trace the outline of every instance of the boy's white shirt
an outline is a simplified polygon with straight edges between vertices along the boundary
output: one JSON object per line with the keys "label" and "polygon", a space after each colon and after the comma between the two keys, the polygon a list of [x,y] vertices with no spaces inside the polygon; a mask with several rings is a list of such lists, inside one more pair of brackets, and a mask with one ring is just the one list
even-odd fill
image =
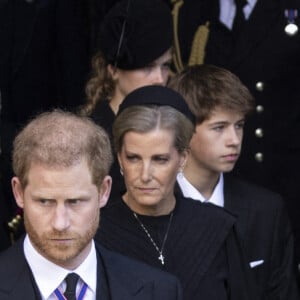
{"label": "boy's white shirt", "polygon": [[188,181],[182,172],[179,172],[177,176],[177,181],[179,185],[184,196],[184,197],[189,198],[203,202],[208,202],[216,205],[222,207],[224,207],[224,180],[223,175],[221,172],[217,185],[216,185],[210,198],[209,199],[205,199],[205,197]]}

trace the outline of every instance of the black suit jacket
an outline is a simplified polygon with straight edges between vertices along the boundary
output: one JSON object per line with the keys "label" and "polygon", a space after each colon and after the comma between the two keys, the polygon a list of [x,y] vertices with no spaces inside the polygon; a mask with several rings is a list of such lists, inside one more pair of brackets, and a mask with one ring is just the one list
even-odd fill
{"label": "black suit jacket", "polygon": [[[236,225],[236,231],[246,259],[251,267],[251,275],[257,288],[257,295],[258,299],[265,299],[272,300],[283,299],[296,300],[300,299],[294,266],[294,259],[293,236],[289,220],[282,198],[277,194],[263,188],[233,177],[228,174],[224,176],[224,205],[227,210],[237,218]],[[181,193],[180,187],[177,184],[176,191]]]}
{"label": "black suit jacket", "polygon": [[[181,300],[181,290],[177,279],[171,275],[106,249],[100,245],[96,245],[96,250],[102,260],[102,264],[107,277],[108,288],[110,297],[105,299],[101,293],[97,293],[97,299],[106,300],[106,299],[117,300],[152,300],[156,299],[177,300]],[[23,253],[23,238],[9,249],[0,255],[0,300],[10,299],[14,300],[33,299],[37,299],[31,273]]]}
{"label": "black suit jacket", "polygon": [[[288,22],[284,10],[295,8],[298,12],[298,17],[294,20],[300,29],[300,0],[258,0],[239,37],[235,40],[230,30],[219,22],[219,0],[185,0],[179,14],[179,35],[183,60],[187,63],[193,37],[199,25],[210,22],[208,39],[205,49],[205,57],[204,62],[227,68],[236,74],[249,89],[255,98],[257,108],[246,122],[242,154],[234,170],[239,176],[264,186],[281,194],[286,202],[296,236],[297,254],[297,262],[300,263],[300,206],[299,198],[300,188],[298,181],[298,176],[300,165],[300,70],[300,30],[294,36],[287,35],[284,30]],[[262,135],[255,130],[262,129]],[[258,155],[260,152],[264,157]]]}
{"label": "black suit jacket", "polygon": [[237,217],[237,230],[239,235],[249,263],[257,262],[261,263],[251,269],[252,271],[263,299],[299,299],[299,296],[294,267],[294,259],[293,236],[289,220],[285,206],[280,196],[263,188],[235,178],[227,174],[224,178],[224,207]]}

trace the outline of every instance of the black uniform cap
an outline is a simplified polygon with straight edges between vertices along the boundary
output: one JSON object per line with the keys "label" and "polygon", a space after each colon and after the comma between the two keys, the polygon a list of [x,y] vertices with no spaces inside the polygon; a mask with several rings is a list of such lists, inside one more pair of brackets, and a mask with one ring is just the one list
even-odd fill
{"label": "black uniform cap", "polygon": [[107,62],[121,69],[130,70],[144,67],[159,57],[172,46],[173,38],[173,32],[172,17],[170,9],[162,0],[122,0],[116,3],[104,18],[100,27],[99,38],[98,42],[100,50],[104,56]]}
{"label": "black uniform cap", "polygon": [[169,106],[175,109],[184,115],[195,125],[196,121],[194,114],[190,110],[186,102],[182,96],[177,92],[169,88],[157,85],[152,85],[150,86],[146,86],[136,89],[132,92],[127,95],[119,107],[118,115],[127,108],[131,106],[142,105],[148,105]]}

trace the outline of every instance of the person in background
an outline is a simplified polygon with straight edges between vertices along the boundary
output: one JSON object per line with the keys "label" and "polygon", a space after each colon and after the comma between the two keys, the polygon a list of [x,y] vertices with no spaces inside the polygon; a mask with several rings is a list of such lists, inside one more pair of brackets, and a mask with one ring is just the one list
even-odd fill
{"label": "person in background", "polygon": [[92,62],[93,72],[86,86],[87,102],[83,109],[83,114],[90,115],[95,122],[101,125],[111,134],[112,123],[125,96],[134,89],[146,85],[157,84],[166,85],[169,74],[169,67],[171,63],[172,55],[172,20],[170,11],[161,0],[150,1],[130,0],[121,0],[107,13],[99,29],[99,49]]}
{"label": "person in background", "polygon": [[3,196],[2,200],[5,204],[7,213],[6,220],[12,222],[21,215],[16,206],[11,190],[10,180],[13,174],[11,164],[11,153],[13,140],[16,134],[25,123],[37,113],[57,107],[69,110],[74,110],[84,103],[84,88],[88,73],[89,64],[88,49],[88,37],[84,10],[82,9],[84,0],[0,0],[0,91],[1,113],[1,121],[0,136],[1,142],[0,169],[0,178],[3,190]]}
{"label": "person in background", "polygon": [[[98,47],[97,45],[99,37],[99,28],[104,18],[111,8],[118,2],[120,2],[120,0],[100,0],[102,1],[94,0],[85,0],[87,14],[88,18],[89,30],[90,50],[90,54],[92,55],[96,52]],[[172,0],[171,1],[167,0],[161,0],[164,2],[168,5],[171,10],[172,5],[171,4]]]}
{"label": "person in background", "polygon": [[223,207],[237,217],[236,229],[241,239],[251,271],[259,288],[259,299],[300,299],[294,269],[294,262],[293,235],[286,209],[281,197],[277,194],[266,189],[228,175],[233,169],[242,151],[242,145],[244,126],[246,118],[253,109],[254,101],[249,91],[235,75],[226,69],[210,65],[196,65],[187,67],[180,73],[175,75],[170,81],[169,86],[183,96],[189,107],[196,117],[196,129],[190,143],[190,154],[184,169],[177,177],[179,188],[179,193],[186,197]]}
{"label": "person in background", "polygon": [[153,299],[181,299],[180,285],[177,279],[172,276],[108,250],[94,242],[93,238],[99,224],[100,210],[106,203],[109,196],[111,185],[111,178],[108,173],[112,160],[112,154],[108,136],[105,131],[89,119],[79,117],[71,113],[60,111],[55,111],[42,114],[33,119],[17,136],[14,142],[13,157],[13,167],[15,175],[12,179],[12,187],[17,204],[24,210],[24,221],[27,235],[10,248],[0,254],[0,300],[11,299],[17,300],[26,299],[99,299],[103,300],[114,299]]}
{"label": "person in background", "polygon": [[175,195],[174,188],[177,174],[184,170],[189,150],[189,143],[194,131],[194,118],[181,96],[170,89],[160,86],[146,86],[135,90],[126,96],[119,109],[113,128],[114,145],[126,186],[126,192],[103,210],[99,230],[96,235],[95,239],[110,249],[114,250],[176,275],[180,279],[183,289],[184,299],[220,300],[225,299],[255,299],[256,290],[249,275],[250,268],[244,259],[235,230],[236,217],[213,205],[204,205],[200,202]]}
{"label": "person in background", "polygon": [[300,204],[299,200],[300,188],[298,181],[298,176],[300,165],[300,108],[299,104],[300,94],[300,29],[300,0],[250,0],[246,1],[236,0],[203,0],[199,1],[185,0],[178,13],[177,30],[183,64],[198,64],[203,63],[216,65],[228,69],[240,78],[254,96],[256,103],[255,110],[246,123],[242,154],[233,171],[239,177],[266,187],[282,195],[286,204],[292,223],[293,230],[295,234],[296,266],[300,263]]}
{"label": "person in background", "polygon": [[[111,138],[112,125],[119,107],[126,95],[133,90],[142,86],[155,84],[160,85],[166,85],[169,75],[169,68],[172,58],[172,45],[173,35],[172,18],[170,10],[165,3],[160,0],[122,0],[117,3],[106,15],[101,24],[99,31],[99,48],[92,61],[93,71],[91,77],[86,86],[87,102],[81,111],[82,114],[90,116],[94,121],[106,129]],[[123,180],[119,173],[119,166],[116,158],[110,173],[113,178],[113,185],[112,194],[119,194],[119,192],[124,190]]]}

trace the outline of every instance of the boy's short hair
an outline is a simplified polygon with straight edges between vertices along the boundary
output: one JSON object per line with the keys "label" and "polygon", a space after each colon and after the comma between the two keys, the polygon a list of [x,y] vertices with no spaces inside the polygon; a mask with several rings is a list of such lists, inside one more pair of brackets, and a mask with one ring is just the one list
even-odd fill
{"label": "boy's short hair", "polygon": [[242,83],[238,77],[231,72],[225,69],[211,65],[203,65],[188,66],[181,72],[175,75],[170,80],[168,86],[181,94],[187,102],[190,109],[195,116],[198,124],[210,118],[211,115],[216,108],[221,108],[225,110],[241,113],[246,116],[254,109],[254,99],[247,87]]}

